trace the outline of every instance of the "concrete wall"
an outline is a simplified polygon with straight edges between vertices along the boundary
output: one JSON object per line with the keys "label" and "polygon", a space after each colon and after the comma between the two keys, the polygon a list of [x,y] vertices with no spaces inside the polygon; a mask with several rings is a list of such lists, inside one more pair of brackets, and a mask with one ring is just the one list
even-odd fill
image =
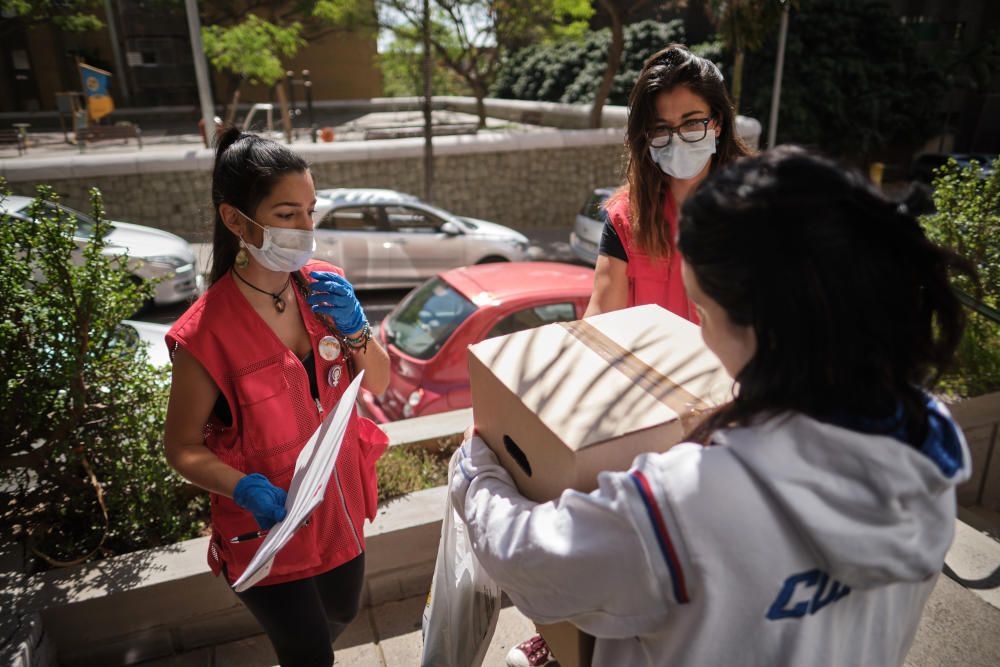
{"label": "concrete wall", "polygon": [[950,408],[955,419],[961,424],[970,452],[973,470],[970,479],[958,488],[958,503],[964,507],[981,507],[990,512],[1000,512],[1000,454],[996,451],[1000,442],[1000,391],[961,401]]}
{"label": "concrete wall", "polygon": [[[620,183],[622,160],[622,129],[593,130],[543,130],[525,133],[489,133],[435,138],[435,203],[457,214],[485,219],[518,228],[569,226],[592,188]],[[0,160],[0,174],[8,179],[15,194],[32,194],[37,183],[52,185],[70,206],[89,212],[88,189],[100,188],[109,218],[166,229],[192,241],[210,241],[212,216],[210,190],[212,154],[209,150],[178,150],[169,154],[146,151],[113,155],[83,155],[66,158],[42,158],[30,161]],[[422,194],[422,138],[378,141],[296,145],[295,149],[311,163],[317,188],[344,187],[382,187]]]}

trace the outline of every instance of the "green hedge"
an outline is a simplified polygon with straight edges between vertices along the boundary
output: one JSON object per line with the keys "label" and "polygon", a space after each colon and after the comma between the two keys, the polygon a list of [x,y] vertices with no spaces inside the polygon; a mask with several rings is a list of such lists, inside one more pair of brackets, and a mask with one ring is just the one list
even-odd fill
{"label": "green hedge", "polygon": [[[604,72],[611,40],[610,28],[589,33],[581,42],[567,42],[536,45],[521,49],[506,59],[491,93],[494,97],[567,103],[592,103]],[[665,23],[648,20],[626,26],[624,30],[624,47],[621,66],[614,80],[607,104],[624,105],[645,59],[670,43],[686,41],[682,21],[676,20]],[[696,50],[702,55],[718,61],[720,50],[716,44],[699,46]]]}
{"label": "green hedge", "polygon": [[[993,163],[991,173],[975,162],[963,169],[953,160],[936,171],[933,196],[936,212],[923,218],[924,227],[931,239],[956,251],[974,264],[979,274],[979,289],[963,276],[956,279],[956,287],[966,293],[977,297],[989,309],[1000,311],[1000,158]],[[970,309],[968,326],[958,351],[957,368],[943,379],[943,389],[957,397],[975,396],[1000,390],[1000,323],[981,313]]]}

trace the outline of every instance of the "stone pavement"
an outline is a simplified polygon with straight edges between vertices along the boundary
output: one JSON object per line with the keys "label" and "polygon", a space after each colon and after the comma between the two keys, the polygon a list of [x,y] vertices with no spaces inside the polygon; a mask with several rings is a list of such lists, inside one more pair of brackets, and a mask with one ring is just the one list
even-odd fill
{"label": "stone pavement", "polygon": [[[411,667],[418,665],[422,645],[421,624],[425,596],[417,596],[402,601],[386,603],[377,607],[364,609],[335,644],[335,667]],[[177,656],[141,663],[142,667],[270,667],[277,664],[277,659],[266,636],[262,634],[250,638],[200,649]],[[489,667],[504,666],[504,657],[511,647],[534,634],[534,625],[514,607],[509,604],[501,609],[498,624],[483,665]]]}

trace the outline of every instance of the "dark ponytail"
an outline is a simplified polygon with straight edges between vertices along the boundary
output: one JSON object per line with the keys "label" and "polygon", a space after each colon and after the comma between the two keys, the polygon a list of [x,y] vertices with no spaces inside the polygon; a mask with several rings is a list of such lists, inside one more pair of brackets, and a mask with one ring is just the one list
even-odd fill
{"label": "dark ponytail", "polygon": [[217,136],[215,165],[213,171],[212,192],[214,219],[212,264],[208,284],[213,284],[231,268],[239,248],[239,240],[223,223],[219,209],[221,203],[228,203],[254,218],[259,203],[268,196],[279,179],[287,174],[305,172],[309,167],[302,158],[281,144],[249,133],[244,133],[234,127],[228,127]]}
{"label": "dark ponytail", "polygon": [[951,364],[965,325],[965,313],[949,283],[955,271],[975,278],[974,266],[959,256],[928,241],[916,218],[888,200],[861,173],[842,169],[830,161],[793,147],[781,147],[738,161],[709,177],[684,205],[680,225],[679,249],[704,293],[720,304],[734,324],[753,327],[757,340],[756,353],[736,377],[740,387],[733,401],[708,417],[690,436],[705,443],[717,429],[750,423],[762,416],[795,410],[821,420],[836,415],[879,418],[890,414],[902,403],[911,440],[921,441],[927,417],[920,389],[930,387]]}

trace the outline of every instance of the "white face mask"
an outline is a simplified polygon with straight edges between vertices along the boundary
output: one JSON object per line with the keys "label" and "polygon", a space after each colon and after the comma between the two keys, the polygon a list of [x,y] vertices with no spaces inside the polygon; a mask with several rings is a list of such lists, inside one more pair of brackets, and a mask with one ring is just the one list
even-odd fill
{"label": "white face mask", "polygon": [[241,243],[256,261],[269,270],[280,272],[291,272],[299,270],[312,258],[316,245],[313,230],[288,229],[261,225],[238,209],[235,209],[245,218],[263,230],[263,236],[260,248],[244,242],[241,236]]}
{"label": "white face mask", "polygon": [[675,136],[667,146],[659,148],[650,146],[650,156],[666,175],[679,179],[689,179],[699,174],[716,151],[716,136],[714,132],[710,132],[699,141],[692,143],[687,143]]}

